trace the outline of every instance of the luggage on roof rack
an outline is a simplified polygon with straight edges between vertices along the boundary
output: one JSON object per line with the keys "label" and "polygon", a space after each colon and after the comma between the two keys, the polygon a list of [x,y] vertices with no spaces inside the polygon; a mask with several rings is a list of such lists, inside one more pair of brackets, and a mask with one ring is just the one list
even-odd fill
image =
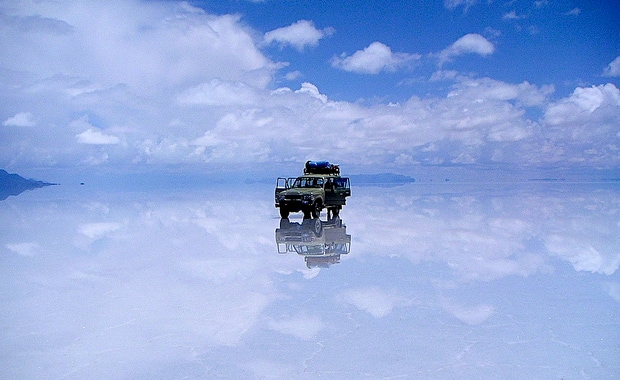
{"label": "luggage on roof rack", "polygon": [[340,173],[339,165],[332,164],[327,161],[307,161],[304,168],[304,174],[335,174],[339,175]]}

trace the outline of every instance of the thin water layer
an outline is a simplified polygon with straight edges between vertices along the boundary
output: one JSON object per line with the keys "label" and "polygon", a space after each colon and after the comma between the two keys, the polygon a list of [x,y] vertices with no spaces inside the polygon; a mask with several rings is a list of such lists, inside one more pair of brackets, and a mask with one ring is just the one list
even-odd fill
{"label": "thin water layer", "polygon": [[273,188],[267,185],[248,185],[232,190],[219,186],[194,190],[101,191],[84,187],[58,186],[25,193],[0,202],[0,327],[0,378],[82,379],[87,378],[280,378],[284,379],[503,378],[508,379],[617,378],[620,372],[620,188],[612,184],[546,184],[472,185],[413,184],[388,188],[355,187],[338,219],[303,220],[300,213],[282,221],[273,203]]}

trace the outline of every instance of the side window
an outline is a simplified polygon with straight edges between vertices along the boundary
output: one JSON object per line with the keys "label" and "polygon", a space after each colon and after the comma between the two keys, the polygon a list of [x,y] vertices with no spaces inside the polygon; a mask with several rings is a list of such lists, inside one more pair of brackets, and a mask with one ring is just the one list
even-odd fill
{"label": "side window", "polygon": [[338,189],[343,189],[347,187],[347,178],[337,178],[339,179],[335,179],[335,187]]}

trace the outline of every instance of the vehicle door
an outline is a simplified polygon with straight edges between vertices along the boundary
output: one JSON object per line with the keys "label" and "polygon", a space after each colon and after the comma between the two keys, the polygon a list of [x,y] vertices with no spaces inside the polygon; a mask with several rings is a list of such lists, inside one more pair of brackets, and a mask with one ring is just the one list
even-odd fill
{"label": "vehicle door", "polygon": [[295,178],[290,178],[278,177],[277,179],[275,191],[276,196],[279,193],[292,187],[293,181],[294,183]]}
{"label": "vehicle door", "polygon": [[341,197],[351,196],[350,183],[350,181],[348,177],[341,177],[339,178],[335,178],[334,181],[334,190],[337,195]]}
{"label": "vehicle door", "polygon": [[349,178],[344,178],[329,178],[327,182],[325,187],[326,199],[326,204],[331,205],[345,205],[345,197],[350,195],[350,187]]}

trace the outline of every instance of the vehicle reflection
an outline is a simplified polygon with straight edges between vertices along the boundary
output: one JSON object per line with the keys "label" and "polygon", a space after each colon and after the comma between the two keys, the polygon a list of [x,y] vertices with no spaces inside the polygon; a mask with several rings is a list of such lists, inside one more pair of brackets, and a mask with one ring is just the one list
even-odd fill
{"label": "vehicle reflection", "polygon": [[288,219],[280,219],[280,227],[275,230],[275,236],[278,254],[296,253],[304,258],[306,265],[309,269],[316,268],[326,268],[333,264],[339,263],[341,255],[350,253],[351,235],[346,233],[346,226],[340,218],[337,216],[324,221],[318,218],[311,218],[303,219],[302,223],[296,222],[292,222]]}

